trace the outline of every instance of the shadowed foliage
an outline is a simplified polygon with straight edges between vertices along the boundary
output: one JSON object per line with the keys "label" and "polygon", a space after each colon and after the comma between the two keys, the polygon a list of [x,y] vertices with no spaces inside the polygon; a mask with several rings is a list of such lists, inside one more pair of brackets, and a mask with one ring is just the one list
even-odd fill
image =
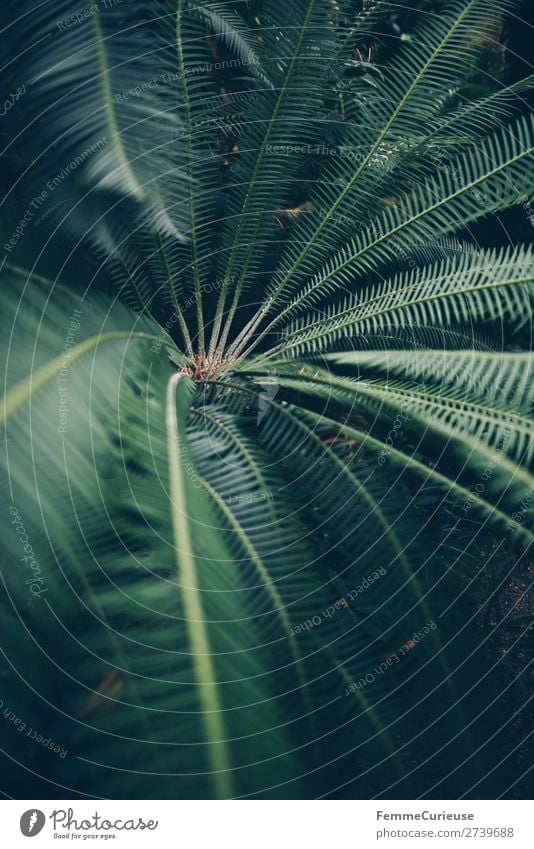
{"label": "shadowed foliage", "polygon": [[81,18],[72,0],[38,4],[16,0],[0,12],[4,38],[18,40],[6,69],[7,88],[27,87],[2,126],[2,345],[5,363],[2,483],[9,502],[3,513],[1,746],[12,782],[6,791],[19,798],[492,798],[509,792],[521,775],[492,742],[502,727],[510,692],[524,694],[521,674],[500,690],[506,656],[492,657],[477,611],[532,560],[532,373],[528,346],[534,275],[531,245],[479,243],[478,234],[498,215],[525,204],[534,193],[533,122],[525,107],[533,78],[505,83],[484,68],[517,4],[509,0],[453,0],[416,4],[320,0],[225,2],[182,0],[97,5]]}

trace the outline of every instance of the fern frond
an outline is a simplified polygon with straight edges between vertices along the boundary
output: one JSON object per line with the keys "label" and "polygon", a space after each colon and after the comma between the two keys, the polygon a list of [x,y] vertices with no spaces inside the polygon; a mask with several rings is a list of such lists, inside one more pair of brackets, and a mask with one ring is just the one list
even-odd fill
{"label": "fern frond", "polygon": [[484,250],[475,255],[457,255],[453,261],[445,261],[397,275],[377,286],[347,298],[342,304],[333,304],[319,317],[309,316],[286,329],[282,341],[272,352],[293,355],[324,350],[344,337],[350,341],[356,334],[371,335],[406,327],[426,325],[448,327],[495,320],[520,322],[531,309],[533,292],[531,284],[534,279],[534,255],[529,248],[509,248],[498,251]]}

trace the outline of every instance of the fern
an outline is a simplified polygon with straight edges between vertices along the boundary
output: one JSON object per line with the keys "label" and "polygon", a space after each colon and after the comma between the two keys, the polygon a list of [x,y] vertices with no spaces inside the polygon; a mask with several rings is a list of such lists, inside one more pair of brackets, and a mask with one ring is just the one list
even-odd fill
{"label": "fern", "polygon": [[[461,0],[413,7],[408,38],[388,42],[389,16],[409,11],[405,4],[318,0],[246,3],[160,0],[98,9],[63,35],[61,24],[79,12],[68,0],[32,8],[25,1],[2,8],[2,23],[26,44],[7,64],[7,79],[33,81],[3,153],[1,342],[5,363],[2,476],[9,502],[2,534],[2,675],[10,711],[66,751],[59,757],[37,746],[23,748],[7,723],[1,725],[2,749],[12,772],[9,794],[49,798],[447,798],[506,795],[509,783],[487,743],[499,727],[495,693],[504,658],[490,671],[474,621],[478,581],[485,580],[485,602],[507,579],[510,558],[527,563],[534,533],[531,358],[527,348],[534,279],[531,246],[479,246],[475,234],[494,216],[523,204],[533,189],[533,121],[523,113],[531,76],[468,100],[464,94],[488,40],[516,5],[512,0]],[[39,189],[72,159],[76,164],[20,233],[20,222]]]}

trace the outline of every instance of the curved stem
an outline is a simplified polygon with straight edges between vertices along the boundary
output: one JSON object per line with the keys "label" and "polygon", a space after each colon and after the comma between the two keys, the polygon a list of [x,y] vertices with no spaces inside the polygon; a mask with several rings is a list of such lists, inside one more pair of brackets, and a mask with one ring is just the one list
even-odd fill
{"label": "curved stem", "polygon": [[192,661],[199,686],[203,723],[209,746],[209,752],[216,795],[220,799],[232,798],[233,790],[230,775],[230,760],[225,735],[218,689],[198,581],[196,562],[188,519],[188,502],[186,481],[180,457],[186,448],[185,429],[179,426],[177,406],[180,384],[187,381],[185,375],[177,372],[170,378],[167,387],[166,406],[167,449],[169,470],[170,507],[175,544],[176,564],[183,595],[184,611],[191,648]]}

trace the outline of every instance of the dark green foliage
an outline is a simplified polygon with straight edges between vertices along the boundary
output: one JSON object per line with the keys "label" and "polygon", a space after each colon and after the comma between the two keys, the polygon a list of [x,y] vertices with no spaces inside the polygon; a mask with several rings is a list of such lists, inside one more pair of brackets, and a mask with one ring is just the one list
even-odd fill
{"label": "dark green foliage", "polygon": [[[479,247],[475,230],[533,197],[533,123],[523,106],[533,78],[503,84],[489,77],[512,0],[465,0],[416,4],[319,0],[216,2],[154,0],[99,10],[65,33],[59,24],[80,11],[68,0],[28,12],[28,3],[7,3],[1,15],[33,49],[13,55],[7,82],[34,81],[5,133],[1,344],[6,367],[2,476],[8,504],[3,516],[1,738],[10,777],[3,789],[15,797],[206,798],[491,797],[509,793],[518,775],[491,742],[507,712],[498,684],[506,659],[493,660],[478,615],[516,570],[528,570],[533,532],[532,385],[528,347],[534,276],[531,245]],[[20,235],[16,229],[34,199],[72,161]],[[48,749],[26,733],[30,728],[52,743]]]}

